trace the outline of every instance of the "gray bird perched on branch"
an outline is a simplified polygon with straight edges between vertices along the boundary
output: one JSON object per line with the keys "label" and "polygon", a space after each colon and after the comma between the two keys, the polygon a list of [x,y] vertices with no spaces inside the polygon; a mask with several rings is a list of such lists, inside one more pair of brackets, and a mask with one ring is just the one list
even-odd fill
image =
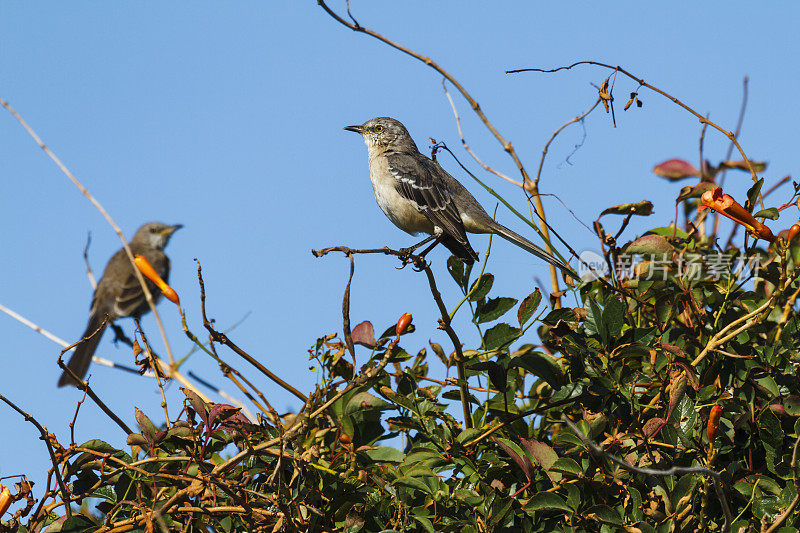
{"label": "gray bird perched on branch", "polygon": [[[86,340],[77,346],[67,365],[79,378],[84,378],[92,358],[107,325],[122,317],[139,317],[150,310],[143,291],[132,265],[124,249],[120,249],[109,260],[95,290],[90,310],[89,322],[82,337]],[[144,256],[163,280],[167,283],[170,269],[170,260],[163,251],[173,233],[183,225],[168,225],[158,222],[151,222],[140,227],[130,241],[129,245],[133,254]],[[58,386],[77,385],[75,379],[65,370],[58,382]],[[147,286],[156,302],[161,298],[161,292],[154,283],[146,279]]]}
{"label": "gray bird perched on branch", "polygon": [[437,163],[421,153],[403,124],[392,118],[378,116],[360,125],[348,126],[343,129],[361,134],[368,148],[370,176],[376,200],[382,211],[397,227],[410,234],[426,233],[431,236],[407,250],[409,252],[432,240],[432,244],[419,255],[423,256],[440,242],[462,261],[470,264],[479,258],[467,239],[466,233],[496,234],[553,265],[573,277],[577,277],[571,268],[543,249],[492,219],[464,186],[449,174]]}

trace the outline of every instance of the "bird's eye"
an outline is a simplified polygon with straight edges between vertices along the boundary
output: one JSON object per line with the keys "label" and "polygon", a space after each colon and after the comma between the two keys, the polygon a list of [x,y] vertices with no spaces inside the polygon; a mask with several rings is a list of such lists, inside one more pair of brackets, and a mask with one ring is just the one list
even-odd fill
{"label": "bird's eye", "polygon": [[373,127],[373,132],[375,133],[379,133],[383,131],[383,126],[379,125],[377,125]]}
{"label": "bird's eye", "polygon": [[151,227],[150,230],[151,233],[157,233],[158,229],[155,227]]}

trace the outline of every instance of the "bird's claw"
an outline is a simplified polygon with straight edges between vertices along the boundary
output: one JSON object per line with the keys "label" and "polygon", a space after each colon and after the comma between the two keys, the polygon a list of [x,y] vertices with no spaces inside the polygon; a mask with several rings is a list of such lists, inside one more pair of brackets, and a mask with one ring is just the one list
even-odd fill
{"label": "bird's claw", "polygon": [[418,257],[413,260],[413,270],[417,272],[421,272],[425,270],[430,264],[422,257]]}
{"label": "bird's claw", "polygon": [[399,270],[404,268],[411,263],[414,271],[420,272],[424,270],[429,264],[425,261],[424,256],[413,255],[412,251],[416,248],[404,248],[399,250],[400,253],[399,258],[401,262],[401,267],[395,267]]}

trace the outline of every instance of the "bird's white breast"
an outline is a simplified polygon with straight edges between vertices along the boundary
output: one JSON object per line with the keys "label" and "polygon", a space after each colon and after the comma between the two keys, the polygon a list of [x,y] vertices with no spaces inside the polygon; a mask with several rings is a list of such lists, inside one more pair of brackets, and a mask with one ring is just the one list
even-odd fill
{"label": "bird's white breast", "polygon": [[420,233],[433,233],[433,227],[429,220],[418,209],[415,202],[404,197],[397,191],[397,181],[386,166],[386,159],[382,157],[370,157],[370,177],[376,201],[383,212],[397,227],[413,235]]}

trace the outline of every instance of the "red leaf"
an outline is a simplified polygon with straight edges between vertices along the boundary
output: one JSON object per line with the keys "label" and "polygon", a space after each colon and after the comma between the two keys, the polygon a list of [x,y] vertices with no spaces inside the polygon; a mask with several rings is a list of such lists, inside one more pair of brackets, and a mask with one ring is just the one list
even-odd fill
{"label": "red leaf", "polygon": [[655,436],[665,424],[665,420],[659,417],[655,417],[648,420],[644,425],[642,429],[643,434],[646,438],[650,438]]}
{"label": "red leaf", "polygon": [[376,344],[373,325],[368,321],[364,321],[353,328],[351,332],[351,337],[354,343],[370,348],[374,348]]}
{"label": "red leaf", "polygon": [[657,175],[665,178],[669,180],[679,180],[691,177],[699,177],[699,171],[691,164],[686,161],[679,159],[670,159],[658,164],[653,168],[653,172]]}

